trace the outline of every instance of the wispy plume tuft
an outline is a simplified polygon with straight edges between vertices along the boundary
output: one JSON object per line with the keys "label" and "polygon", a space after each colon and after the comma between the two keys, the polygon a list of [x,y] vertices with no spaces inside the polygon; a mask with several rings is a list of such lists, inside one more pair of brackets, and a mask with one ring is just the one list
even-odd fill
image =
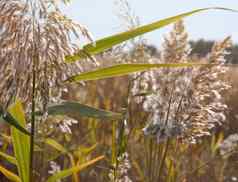
{"label": "wispy plume tuft", "polygon": [[[61,82],[74,73],[78,73],[82,69],[79,63],[70,64],[65,64],[64,60],[66,55],[72,54],[79,48],[74,43],[72,37],[78,39],[83,36],[91,40],[90,34],[84,26],[74,22],[62,14],[56,2],[57,1],[45,0],[32,1],[24,0],[11,0],[7,1],[0,1],[0,57],[0,73],[1,82],[0,87],[0,102],[6,106],[17,97],[22,99],[24,103],[28,104],[31,98],[32,82],[32,72],[35,71],[37,81],[36,86],[38,103],[42,103],[44,108],[49,100],[52,88],[61,88]],[[35,64],[35,70],[33,70],[33,61]]]}
{"label": "wispy plume tuft", "polygon": [[[225,56],[228,54],[227,49],[232,45],[229,37],[223,41],[215,44],[209,56],[200,60],[192,60],[195,62],[214,63],[217,65],[204,66],[197,68],[170,69],[168,68],[149,72],[142,75],[134,82],[133,94],[148,93],[140,97],[140,99],[136,98],[139,103],[142,103],[144,110],[151,114],[148,125],[144,128],[144,134],[155,136],[159,142],[172,137],[177,137],[193,143],[195,143],[197,138],[204,136],[210,135],[211,130],[225,121],[225,112],[227,108],[221,96],[223,92],[229,88],[229,86],[222,78],[227,69],[224,65],[225,61]],[[190,52],[191,50],[188,43],[188,36],[186,32],[182,21],[178,21],[174,26],[174,30],[165,39],[160,57],[148,60],[148,62],[161,63],[185,63],[191,61]]]}

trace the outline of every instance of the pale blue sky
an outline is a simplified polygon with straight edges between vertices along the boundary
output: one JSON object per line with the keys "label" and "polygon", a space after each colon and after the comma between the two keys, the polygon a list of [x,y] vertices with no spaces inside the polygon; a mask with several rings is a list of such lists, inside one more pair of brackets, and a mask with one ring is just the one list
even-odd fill
{"label": "pale blue sky", "polygon": [[[116,9],[114,4],[114,0],[72,0],[72,3],[68,7],[64,8],[64,12],[72,18],[77,21],[88,27],[96,39],[119,32],[123,29],[119,28],[120,22],[116,16]],[[164,18],[195,9],[196,8],[200,8],[216,6],[231,8],[238,10],[238,0],[163,0],[128,0],[135,13],[139,16],[142,24],[146,24]],[[204,12],[191,17],[186,18],[185,21],[186,28],[189,33],[191,39],[197,39],[201,38],[208,39],[214,39],[219,40],[229,35],[231,35],[235,43],[238,43],[238,13],[226,12],[215,10],[217,11],[213,11]],[[163,36],[168,32],[169,28],[165,28],[154,32],[146,34],[144,38],[148,38],[149,42],[159,46]]]}

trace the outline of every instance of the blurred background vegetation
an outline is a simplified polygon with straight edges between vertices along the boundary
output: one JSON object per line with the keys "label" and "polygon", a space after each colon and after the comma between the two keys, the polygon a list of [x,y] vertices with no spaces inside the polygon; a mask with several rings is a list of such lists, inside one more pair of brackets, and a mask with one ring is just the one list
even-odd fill
{"label": "blurred background vegetation", "polygon": [[[75,165],[85,164],[87,161],[95,159],[99,156],[104,155],[103,160],[99,160],[96,164],[90,165],[74,173],[70,176],[59,181],[90,182],[94,181],[99,182],[109,181],[120,182],[158,182],[205,182],[209,181],[214,182],[227,182],[238,181],[238,140],[236,139],[238,132],[238,55],[238,45],[234,44],[228,50],[232,53],[225,57],[227,66],[229,67],[227,74],[222,78],[232,87],[222,95],[224,101],[227,106],[226,114],[226,122],[222,125],[211,131],[211,136],[204,137],[195,144],[189,144],[172,137],[169,146],[167,142],[158,142],[153,138],[145,136],[142,130],[148,122],[148,113],[143,110],[142,104],[138,104],[132,99],[128,105],[131,76],[126,76],[120,77],[67,85],[67,91],[62,91],[61,99],[71,101],[75,101],[98,108],[123,113],[125,114],[122,122],[110,121],[74,116],[80,122],[70,125],[71,133],[61,133],[58,125],[45,135],[46,138],[53,138],[54,140],[48,139],[45,146],[44,161],[36,161],[35,165],[36,169],[36,182],[38,177],[43,181],[51,174],[58,171],[50,172],[52,166],[61,169],[66,169]],[[118,56],[126,62],[133,62],[135,59],[139,61],[146,62],[148,57],[160,58],[162,50],[153,45],[148,44],[141,39],[139,40],[133,40],[128,49],[127,44],[115,48],[96,56],[97,61],[101,63],[99,67],[114,65],[118,62]],[[215,41],[201,39],[197,41],[189,40],[191,51],[188,57],[195,60],[201,60],[206,58],[212,50]],[[0,123],[0,150],[13,156],[9,127],[3,123]],[[224,154],[221,146],[232,136],[235,136],[234,142],[235,148]],[[13,172],[17,173],[17,168],[2,155],[0,155],[0,164]],[[0,182],[9,181],[1,173],[0,175]],[[120,175],[121,180],[112,179],[110,175]],[[85,62],[83,66],[89,69],[91,65]],[[122,124],[126,120],[126,125]]]}

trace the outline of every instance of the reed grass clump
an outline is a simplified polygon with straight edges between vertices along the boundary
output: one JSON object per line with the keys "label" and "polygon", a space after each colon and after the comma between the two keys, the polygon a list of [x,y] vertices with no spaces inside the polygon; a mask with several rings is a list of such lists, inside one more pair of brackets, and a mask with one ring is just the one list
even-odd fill
{"label": "reed grass clump", "polygon": [[188,36],[181,21],[175,24],[174,29],[165,40],[162,52],[160,57],[149,60],[153,62],[162,63],[191,62],[213,63],[214,65],[197,68],[169,69],[163,69],[156,71],[146,72],[143,76],[134,82],[140,82],[135,84],[136,87],[133,91],[135,95],[145,92],[145,96],[141,100],[144,110],[150,113],[149,123],[144,129],[145,134],[154,135],[156,136],[158,141],[173,137],[177,137],[195,143],[197,138],[209,135],[213,128],[222,124],[226,119],[225,114],[227,107],[222,96],[223,93],[230,88],[227,82],[222,78],[227,71],[227,67],[224,66],[225,61],[224,57],[229,53],[227,51],[231,44],[230,38],[229,37],[214,45],[210,54],[201,60],[193,60],[190,56],[190,48],[188,42]]}
{"label": "reed grass clump", "polygon": [[[176,21],[198,12],[213,9],[232,10],[223,8],[209,8],[199,9],[172,17],[141,27],[139,19],[135,14],[126,0],[118,0],[119,8],[119,16],[123,21],[126,32],[101,39],[93,42],[90,34],[86,28],[66,17],[60,10],[58,2],[53,0],[10,0],[0,2],[0,115],[10,125],[10,132],[6,126],[0,128],[0,181],[5,180],[28,182],[78,181],[147,182],[163,181],[170,182],[190,181],[188,182],[208,181],[225,182],[238,179],[236,172],[237,166],[232,160],[236,159],[237,149],[237,135],[229,135],[222,130],[229,119],[226,114],[229,104],[224,95],[231,87],[225,78],[229,70],[226,66],[226,56],[231,45],[230,37],[214,44],[210,53],[203,57],[197,57],[192,54],[192,49],[189,45],[189,38],[182,21]],[[136,37],[174,22],[173,30],[165,37],[160,50],[147,44],[147,40],[142,37]],[[82,37],[91,42],[80,48]],[[132,37],[130,42],[110,48]],[[98,63],[92,56],[99,53],[103,53],[96,56]],[[64,0],[59,3],[68,3],[68,0]],[[78,62],[82,57],[87,59]],[[86,74],[81,72],[87,70]]]}
{"label": "reed grass clump", "polygon": [[40,109],[44,109],[49,101],[53,101],[52,97],[56,97],[50,88],[56,88],[62,86],[62,81],[72,74],[83,70],[80,65],[81,64],[77,63],[70,65],[65,63],[64,59],[66,55],[73,54],[78,48],[75,43],[74,38],[78,42],[80,36],[83,35],[92,40],[86,28],[63,15],[55,1],[39,0],[34,0],[30,1],[26,0],[9,0],[9,1],[0,1],[1,17],[0,25],[1,27],[1,46],[0,44],[1,52],[1,83],[0,87],[1,93],[1,103],[7,106],[16,98],[20,98],[24,102],[28,104],[31,102],[32,94],[32,88],[33,72],[35,73],[36,87],[36,99],[39,107],[41,105]]}

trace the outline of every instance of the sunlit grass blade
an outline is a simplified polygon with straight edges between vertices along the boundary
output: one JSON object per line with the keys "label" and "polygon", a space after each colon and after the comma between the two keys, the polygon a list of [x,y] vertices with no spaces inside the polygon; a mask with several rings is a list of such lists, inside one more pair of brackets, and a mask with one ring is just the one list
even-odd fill
{"label": "sunlit grass blade", "polygon": [[85,164],[78,165],[78,166],[67,169],[55,174],[56,175],[51,176],[47,181],[48,182],[56,182],[58,180],[62,179],[71,175],[74,173],[76,173],[86,168],[103,159],[104,157],[105,156],[100,156],[96,158],[84,163]]}
{"label": "sunlit grass blade", "polygon": [[19,124],[17,120],[13,117],[12,116],[9,112],[3,110],[3,109],[0,105],[0,116],[3,120],[4,121],[11,125],[12,126],[13,126],[22,132],[28,135],[29,135],[29,132],[23,127]]}
{"label": "sunlit grass blade", "polygon": [[[51,115],[67,115],[73,117],[87,117],[101,119],[107,119],[111,120],[114,119],[118,119],[122,117],[123,116],[119,113],[117,113],[100,109],[95,108],[76,102],[64,102],[59,104],[53,105],[48,107],[48,114]],[[36,114],[40,114],[39,112]]]}
{"label": "sunlit grass blade", "polygon": [[[5,141],[9,144],[13,143],[12,142],[12,137],[4,134],[2,133],[0,133],[0,135],[4,140]],[[41,151],[44,149],[39,148],[41,147],[35,144],[34,149],[36,151]]]}
{"label": "sunlit grass blade", "polygon": [[11,163],[12,164],[17,165],[17,161],[16,158],[1,151],[0,152],[0,158],[2,158]]}
{"label": "sunlit grass blade", "polygon": [[81,50],[75,54],[71,56],[67,56],[66,58],[66,62],[73,62],[86,57],[89,55],[94,55],[104,51],[114,46],[123,42],[141,35],[155,30],[164,27],[181,19],[199,12],[215,9],[220,10],[232,11],[237,12],[237,11],[231,9],[218,7],[213,7],[209,8],[206,8],[198,9],[175,16],[160,20],[150,24],[146,25],[121,33],[97,40],[96,42],[85,45]]}
{"label": "sunlit grass blade", "polygon": [[97,143],[91,146],[92,147],[88,147],[80,146],[78,149],[78,151],[84,155],[88,155],[93,152],[96,148],[98,144]]}
{"label": "sunlit grass blade", "polygon": [[49,138],[48,137],[45,141],[45,143],[52,147],[63,154],[64,154],[68,152],[66,148],[63,147],[63,146],[53,139]]}
{"label": "sunlit grass blade", "polygon": [[7,169],[0,165],[0,173],[2,173],[5,177],[11,181],[16,182],[21,182],[21,179],[15,174]]}
{"label": "sunlit grass blade", "polygon": [[170,64],[125,64],[117,65],[109,67],[103,68],[88,72],[83,73],[76,75],[73,76],[67,79],[66,81],[73,82],[85,81],[102,79],[120,76],[127,75],[132,73],[145,71],[154,68],[170,68],[187,67],[196,66],[207,65],[205,64],[185,63],[172,63]]}
{"label": "sunlit grass blade", "polygon": [[[22,182],[29,182],[29,168],[30,148],[30,139],[28,135],[26,135],[14,127],[11,127],[11,132],[12,140],[14,151],[15,156],[17,161],[18,172]],[[9,111],[14,118],[18,121],[19,121],[19,125],[24,128],[26,127],[26,124],[24,112],[22,105],[20,101],[15,101],[17,102],[9,107]]]}
{"label": "sunlit grass blade", "polygon": [[1,136],[3,141],[9,143],[7,144],[11,144],[12,141],[11,136],[5,135],[4,133],[0,133],[0,137]]}

